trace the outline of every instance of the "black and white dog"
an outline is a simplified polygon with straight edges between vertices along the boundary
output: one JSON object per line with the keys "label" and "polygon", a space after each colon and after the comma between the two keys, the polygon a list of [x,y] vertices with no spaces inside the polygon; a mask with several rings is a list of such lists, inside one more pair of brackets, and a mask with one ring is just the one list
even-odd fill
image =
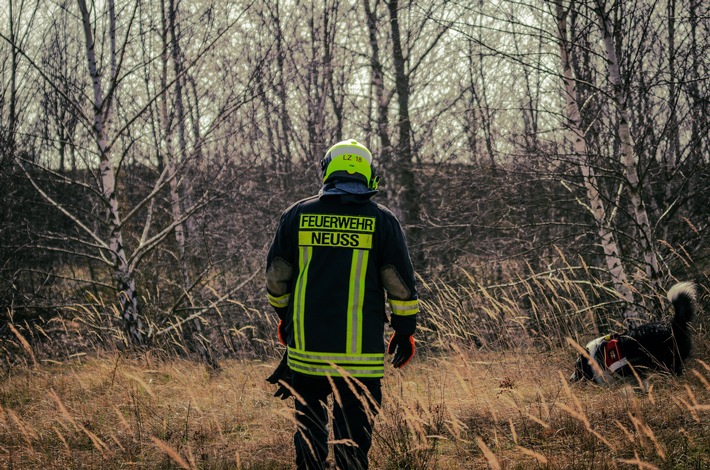
{"label": "black and white dog", "polygon": [[688,324],[696,314],[696,288],[692,282],[683,282],[675,285],[666,293],[676,313],[670,321],[653,322],[630,329],[624,333],[608,335],[593,340],[586,345],[588,355],[580,355],[575,364],[575,369],[569,381],[592,380],[598,383],[607,383],[612,376],[633,377],[635,371],[642,379],[650,371],[664,371],[678,375],[683,371],[684,361],[691,353],[692,342]]}

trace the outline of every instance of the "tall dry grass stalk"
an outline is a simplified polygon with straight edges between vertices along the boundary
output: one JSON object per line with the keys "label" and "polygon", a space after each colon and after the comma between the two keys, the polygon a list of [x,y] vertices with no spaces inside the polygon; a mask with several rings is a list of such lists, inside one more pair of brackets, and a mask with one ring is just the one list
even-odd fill
{"label": "tall dry grass stalk", "polygon": [[[621,327],[624,305],[622,297],[602,281],[594,277],[590,268],[585,265],[575,266],[567,264],[556,269],[541,273],[530,272],[501,283],[493,285],[484,283],[465,270],[461,271],[463,278],[456,284],[439,280],[421,281],[424,294],[424,328],[430,333],[428,345],[436,349],[447,348],[453,342],[496,350],[528,348],[532,346],[550,348],[562,346],[565,338],[570,337],[578,341],[581,332],[595,333]],[[650,300],[642,302],[650,306],[657,302]]]}
{"label": "tall dry grass stalk", "polygon": [[31,358],[33,366],[36,368],[37,366],[37,361],[33,350],[28,342],[24,337],[11,322],[7,324],[10,330],[16,337],[19,341],[23,348]]}

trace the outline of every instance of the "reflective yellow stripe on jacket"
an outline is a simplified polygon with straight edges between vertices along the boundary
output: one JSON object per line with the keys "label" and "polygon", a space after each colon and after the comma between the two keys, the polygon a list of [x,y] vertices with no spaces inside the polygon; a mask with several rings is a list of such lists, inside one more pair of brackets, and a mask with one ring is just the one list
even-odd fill
{"label": "reflective yellow stripe on jacket", "polygon": [[294,335],[296,348],[302,349],[305,344],[305,333],[304,329],[305,315],[305,299],[308,271],[312,253],[312,247],[302,247],[299,247],[299,275],[296,283],[294,295],[293,317]]}
{"label": "reflective yellow stripe on jacket", "polygon": [[350,354],[358,354],[362,352],[362,333],[363,309],[365,290],[365,278],[369,256],[369,251],[363,250],[353,250],[351,266],[347,314],[346,352]]}
{"label": "reflective yellow stripe on jacket", "polygon": [[365,354],[361,353],[356,354],[321,352],[310,352],[288,347],[288,364],[292,370],[309,375],[324,375],[342,376],[344,372],[354,377],[367,378],[378,378],[384,376],[384,354],[380,353]]}

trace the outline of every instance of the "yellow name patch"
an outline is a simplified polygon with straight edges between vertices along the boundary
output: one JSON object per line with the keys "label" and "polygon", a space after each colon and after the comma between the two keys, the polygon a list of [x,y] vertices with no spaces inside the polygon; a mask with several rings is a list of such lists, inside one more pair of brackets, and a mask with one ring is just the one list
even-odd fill
{"label": "yellow name patch", "polygon": [[372,235],[370,234],[347,232],[313,231],[299,231],[299,246],[320,246],[339,247],[357,249],[372,249]]}
{"label": "yellow name patch", "polygon": [[347,216],[320,214],[301,214],[300,221],[300,228],[305,229],[328,230],[326,229],[335,230],[352,231],[373,233],[375,230],[375,217]]}

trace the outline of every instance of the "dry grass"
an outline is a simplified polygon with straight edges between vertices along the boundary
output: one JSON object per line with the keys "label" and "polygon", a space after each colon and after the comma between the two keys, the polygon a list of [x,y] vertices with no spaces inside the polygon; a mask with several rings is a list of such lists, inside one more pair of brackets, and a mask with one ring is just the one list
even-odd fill
{"label": "dry grass", "polygon": [[[417,337],[420,355],[402,371],[388,368],[384,383],[384,405],[376,421],[371,460],[373,469],[595,469],[616,468],[655,469],[710,469],[710,343],[707,337],[707,316],[701,312],[695,324],[695,352],[683,377],[652,376],[647,390],[635,383],[616,383],[607,387],[566,383],[576,351],[570,338],[579,343],[613,327],[623,307],[617,296],[585,266],[565,266],[553,272],[516,274],[496,286],[483,283],[467,272],[460,283],[421,280],[424,313]],[[51,337],[44,330],[10,322],[11,334],[0,342],[0,354],[7,354],[5,377],[0,383],[0,469],[100,468],[277,469],[293,468],[292,434],[295,428],[291,403],[271,397],[275,389],[263,379],[275,368],[275,362],[224,360],[219,373],[210,373],[204,366],[179,358],[161,347],[137,357],[115,352],[66,354],[60,360],[46,351],[70,343],[43,339]],[[113,341],[111,319],[99,301],[93,309],[85,309],[61,323],[68,337],[79,333],[99,349]],[[664,300],[649,296],[641,300],[653,312],[665,308]],[[273,322],[273,316],[246,307],[257,316],[245,324]],[[231,331],[233,344],[249,340],[238,331]],[[265,350],[273,350],[273,340],[258,338]],[[175,335],[177,349],[188,349]]]}
{"label": "dry grass", "polygon": [[[572,352],[566,349],[543,354],[521,353],[515,355],[454,349],[450,354],[418,359],[402,371],[387,369],[383,410],[377,420],[375,441],[371,454],[372,468],[640,468],[710,468],[710,361],[706,354],[695,355],[686,374],[678,379],[654,375],[647,393],[626,383],[605,387],[566,384]],[[22,469],[47,468],[291,468],[294,456],[291,441],[294,426],[290,404],[271,397],[274,388],[263,380],[275,364],[258,362],[226,362],[218,375],[209,374],[203,367],[183,360],[156,361],[150,355],[130,360],[117,354],[16,370],[0,384],[0,462],[4,468]]]}

